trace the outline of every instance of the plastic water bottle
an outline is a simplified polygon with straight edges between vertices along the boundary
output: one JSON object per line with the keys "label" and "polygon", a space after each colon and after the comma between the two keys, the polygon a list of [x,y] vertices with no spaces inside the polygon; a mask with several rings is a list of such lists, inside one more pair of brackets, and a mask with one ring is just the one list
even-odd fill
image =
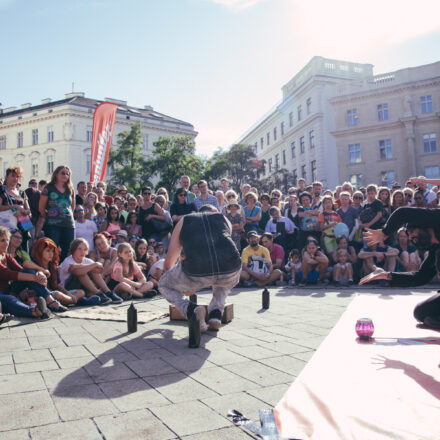
{"label": "plastic water bottle", "polygon": [[262,308],[265,309],[269,309],[270,301],[270,294],[267,288],[265,288],[262,293]]}
{"label": "plastic water bottle", "polygon": [[132,333],[137,331],[137,311],[132,301],[130,306],[127,311],[127,322],[128,332]]}

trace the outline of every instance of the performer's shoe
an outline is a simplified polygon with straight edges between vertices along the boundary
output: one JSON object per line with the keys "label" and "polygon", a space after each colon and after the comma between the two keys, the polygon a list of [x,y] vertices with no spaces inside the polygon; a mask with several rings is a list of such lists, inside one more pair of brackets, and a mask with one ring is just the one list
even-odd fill
{"label": "performer's shoe", "polygon": [[436,317],[429,317],[425,318],[424,323],[426,326],[435,329],[440,329],[440,316]]}
{"label": "performer's shoe", "polygon": [[199,306],[194,309],[194,313],[197,317],[199,319],[200,325],[200,330],[202,334],[208,330],[208,326],[206,323],[206,310],[204,306]]}
{"label": "performer's shoe", "polygon": [[208,329],[212,331],[218,331],[221,327],[221,314],[220,310],[216,309],[213,309],[209,314],[208,325],[209,325]]}

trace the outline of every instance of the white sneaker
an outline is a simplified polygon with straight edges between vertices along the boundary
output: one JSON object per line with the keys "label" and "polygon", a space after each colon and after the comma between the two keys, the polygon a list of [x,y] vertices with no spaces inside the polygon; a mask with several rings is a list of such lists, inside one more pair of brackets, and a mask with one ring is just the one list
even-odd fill
{"label": "white sneaker", "polygon": [[200,324],[200,330],[202,334],[208,330],[208,326],[206,323],[206,310],[204,306],[199,306],[194,309],[195,316],[196,315],[199,320]]}

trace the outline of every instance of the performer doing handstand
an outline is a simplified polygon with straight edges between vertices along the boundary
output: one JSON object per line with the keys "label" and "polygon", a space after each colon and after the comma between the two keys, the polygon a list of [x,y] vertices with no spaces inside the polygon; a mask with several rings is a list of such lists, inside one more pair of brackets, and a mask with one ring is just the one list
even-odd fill
{"label": "performer doing handstand", "polygon": [[[407,231],[410,239],[419,249],[428,251],[428,254],[422,263],[418,271],[410,272],[386,272],[382,269],[377,269],[360,280],[359,285],[373,281],[383,279],[390,281],[391,287],[410,287],[423,285],[431,280],[440,269],[440,209],[433,209],[402,207],[392,213],[382,230],[367,229],[363,238],[370,244],[382,243],[403,225],[407,223]],[[440,290],[438,293],[417,305],[414,310],[414,317],[419,321],[432,328],[440,329]]]}
{"label": "performer doing handstand", "polygon": [[[159,290],[168,301],[176,306],[183,315],[190,319],[195,313],[200,321],[200,328],[202,332],[208,329],[205,320],[205,308],[188,301],[184,296],[207,287],[212,287],[213,297],[208,307],[208,322],[210,330],[219,330],[221,323],[221,318],[227,296],[232,288],[238,283],[241,270],[241,260],[240,255],[231,237],[232,228],[230,222],[211,205],[206,205],[201,208],[200,212],[186,215],[177,224],[173,232],[164,264],[164,272],[159,283]],[[183,248],[185,259],[175,265]]]}

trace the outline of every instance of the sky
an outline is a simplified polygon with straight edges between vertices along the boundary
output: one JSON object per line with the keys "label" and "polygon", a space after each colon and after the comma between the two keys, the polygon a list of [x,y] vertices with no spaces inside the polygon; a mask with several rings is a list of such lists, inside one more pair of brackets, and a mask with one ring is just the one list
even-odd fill
{"label": "sky", "polygon": [[0,27],[3,39],[0,61],[0,100],[3,108],[29,103],[38,104],[43,98],[61,99],[70,91],[84,92],[87,97],[98,99],[109,97],[124,100],[134,106],[151,105],[157,111],[192,123],[199,134],[196,139],[197,153],[209,156],[219,147],[227,148],[237,140],[281,99],[281,87],[316,55],[349,61],[374,64],[374,74],[440,61],[440,2],[436,0],[372,0],[366,1],[340,0],[24,0],[0,0]]}

